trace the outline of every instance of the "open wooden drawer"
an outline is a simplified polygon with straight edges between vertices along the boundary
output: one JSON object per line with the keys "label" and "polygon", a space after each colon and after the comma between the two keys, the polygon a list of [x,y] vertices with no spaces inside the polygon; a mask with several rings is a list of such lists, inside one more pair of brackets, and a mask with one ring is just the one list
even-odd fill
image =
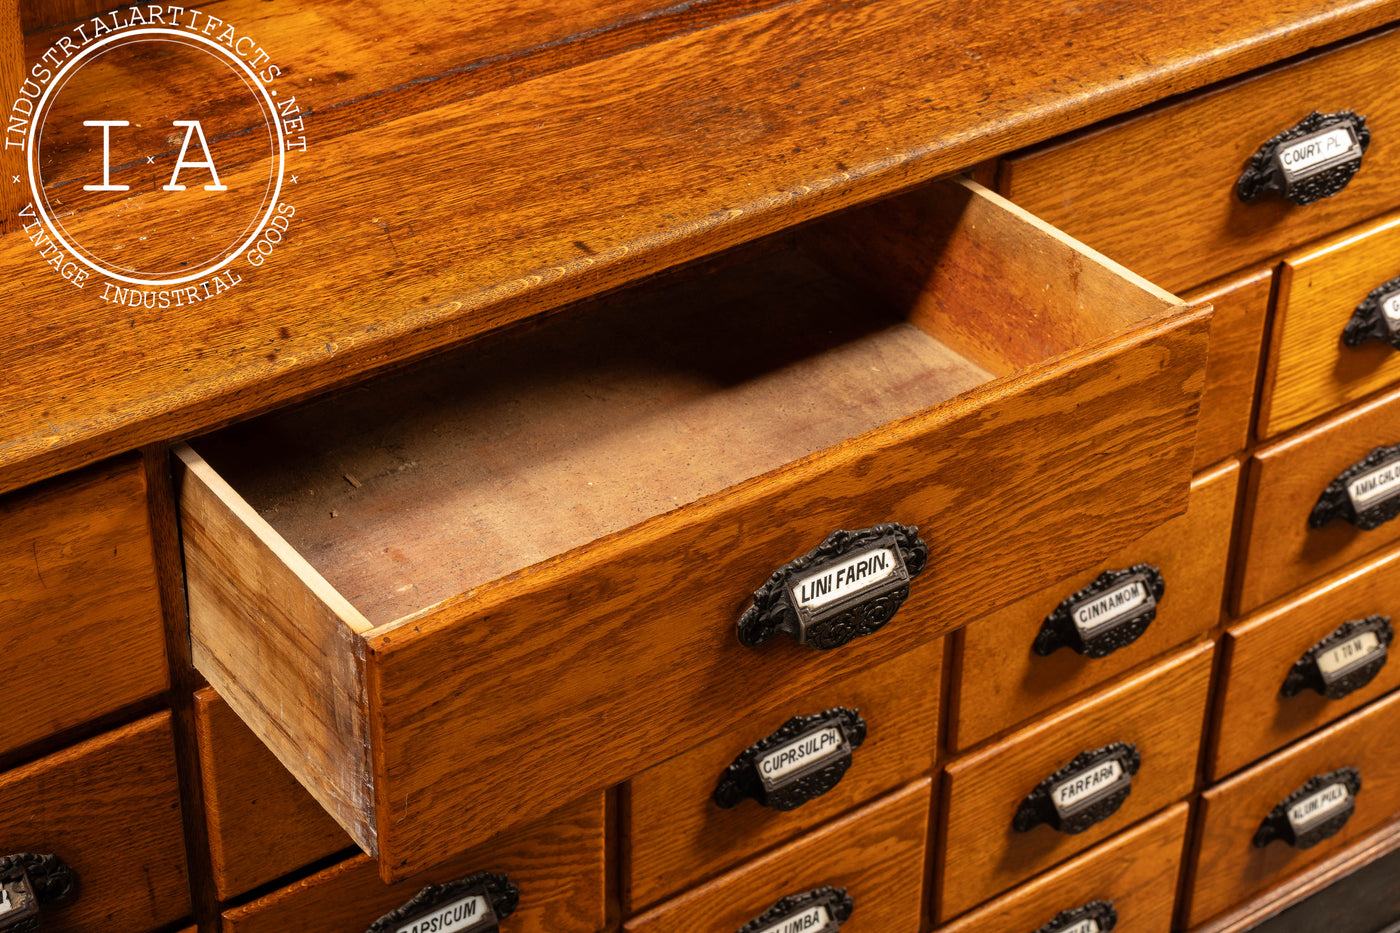
{"label": "open wooden drawer", "polygon": [[[744,719],[897,655],[1096,562],[1185,508],[1210,309],[1188,307],[969,181],[942,182],[746,250],[741,259],[604,300],[309,406],[237,426],[182,448],[181,508],[195,664],[222,696],[393,880],[709,739]],[[829,652],[779,636],[752,648],[740,643],[735,626],[769,576],[840,529],[865,529],[889,521],[917,527],[929,555],[896,616],[876,632]]]}

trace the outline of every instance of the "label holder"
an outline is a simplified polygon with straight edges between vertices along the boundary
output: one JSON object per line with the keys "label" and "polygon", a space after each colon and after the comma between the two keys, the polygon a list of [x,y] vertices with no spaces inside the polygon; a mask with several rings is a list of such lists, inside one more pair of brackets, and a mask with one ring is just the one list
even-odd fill
{"label": "label holder", "polygon": [[[1314,110],[1296,125],[1273,136],[1254,153],[1236,185],[1236,193],[1240,200],[1251,203],[1269,192],[1276,192],[1299,206],[1304,206],[1341,192],[1361,167],[1363,157],[1370,144],[1371,136],[1365,117],[1348,110],[1325,114]],[[1298,171],[1289,168],[1284,161],[1285,154],[1297,151],[1298,146],[1311,139],[1328,143],[1339,129],[1348,134],[1350,145],[1344,150],[1315,162]]]}
{"label": "label holder", "polygon": [[[1285,798],[1264,818],[1252,841],[1254,847],[1262,849],[1277,838],[1298,849],[1307,849],[1331,837],[1341,830],[1355,812],[1355,799],[1363,787],[1358,770],[1349,766],[1313,777]],[[1319,818],[1305,824],[1301,830],[1289,819],[1289,810],[1306,799],[1328,788],[1339,785],[1346,788],[1347,796],[1344,805],[1326,810]]]}
{"label": "label holder", "polygon": [[[1284,681],[1280,693],[1285,698],[1294,696],[1306,689],[1311,689],[1330,700],[1339,700],[1370,683],[1387,663],[1389,646],[1393,640],[1394,634],[1389,616],[1373,615],[1362,619],[1346,621],[1311,647],[1293,664]],[[1374,636],[1378,646],[1360,657],[1329,672],[1325,670],[1321,659],[1330,651],[1369,634]]]}
{"label": "label holder", "polygon": [[1400,300],[1400,275],[1372,290],[1355,308],[1342,333],[1343,343],[1350,347],[1356,347],[1369,340],[1380,341],[1400,350]]}
{"label": "label holder", "polygon": [[1108,933],[1116,926],[1118,919],[1117,911],[1111,901],[1093,900],[1079,907],[1063,911],[1035,931],[1035,933],[1080,933]]}
{"label": "label holder", "polygon": [[520,890],[504,873],[483,871],[445,884],[428,884],[405,904],[382,916],[368,927],[364,933],[395,933],[416,921],[426,919],[435,911],[461,900],[475,896],[484,898],[488,906],[489,915],[484,915],[481,921],[457,928],[472,933],[498,933],[500,921],[509,917],[519,904]]}
{"label": "label holder", "polygon": [[[1165,582],[1160,569],[1149,564],[1139,563],[1128,568],[1103,572],[1090,584],[1067,598],[1044,620],[1032,646],[1033,653],[1046,657],[1064,646],[1091,659],[1099,659],[1133,643],[1155,619],[1158,607],[1165,592]],[[1141,584],[1145,592],[1145,601],[1130,611],[1086,632],[1075,622],[1075,612],[1082,607],[1089,606],[1106,595],[1115,593],[1135,583]]]}
{"label": "label holder", "polygon": [[1364,458],[1345,470],[1325,488],[1309,516],[1308,524],[1311,529],[1320,529],[1336,519],[1344,520],[1361,530],[1372,530],[1400,515],[1400,481],[1395,481],[1394,491],[1388,493],[1373,503],[1357,508],[1350,493],[1352,482],[1389,467],[1394,467],[1400,473],[1400,444],[1376,447]]}
{"label": "label holder", "polygon": [[853,914],[855,903],[844,887],[824,886],[806,892],[781,898],[759,916],[742,926],[736,933],[765,933],[784,920],[817,907],[825,908],[829,921],[820,928],[814,929],[811,933],[834,933]]}
{"label": "label holder", "polygon": [[19,853],[0,857],[0,930],[4,933],[33,933],[41,928],[41,908],[67,899],[74,891],[77,880],[75,872],[55,854]]}
{"label": "label holder", "polygon": [[[813,715],[794,717],[768,736],[756,742],[734,759],[721,776],[712,797],[716,805],[724,809],[736,807],[745,799],[751,799],[768,808],[780,811],[790,811],[828,792],[838,784],[852,763],[852,752],[862,744],[868,728],[856,709],[835,707]],[[807,736],[814,736],[833,726],[841,730],[842,742],[835,753],[822,756],[784,776],[777,782],[766,781],[760,771],[760,764],[771,751],[787,746]]]}
{"label": "label holder", "polygon": [[[1141,755],[1133,743],[1117,742],[1100,748],[1080,753],[1074,759],[1038,784],[1021,803],[1013,819],[1013,829],[1017,832],[1028,832],[1043,823],[1060,832],[1073,835],[1080,833],[1113,815],[1131,793],[1132,779],[1141,766]],[[1053,798],[1054,790],[1071,779],[1114,763],[1118,765],[1121,773],[1112,783],[1101,790],[1084,796],[1062,809]]]}

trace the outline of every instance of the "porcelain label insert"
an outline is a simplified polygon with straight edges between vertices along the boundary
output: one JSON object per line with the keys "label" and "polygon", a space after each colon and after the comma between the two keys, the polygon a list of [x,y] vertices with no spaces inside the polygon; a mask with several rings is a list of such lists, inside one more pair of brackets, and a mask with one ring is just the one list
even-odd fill
{"label": "porcelain label insert", "polygon": [[793,582],[790,588],[799,607],[814,612],[836,602],[849,599],[875,587],[897,573],[898,559],[891,548],[881,546],[860,552],[838,563],[827,565]]}

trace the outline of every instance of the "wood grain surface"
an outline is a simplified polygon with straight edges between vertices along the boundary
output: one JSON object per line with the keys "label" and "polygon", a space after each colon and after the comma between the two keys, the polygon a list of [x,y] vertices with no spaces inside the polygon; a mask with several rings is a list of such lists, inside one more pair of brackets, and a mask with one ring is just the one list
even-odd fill
{"label": "wood grain surface", "polygon": [[1299,594],[1272,605],[1227,629],[1221,641],[1225,659],[1217,701],[1217,720],[1208,760],[1211,774],[1216,780],[1400,686],[1400,663],[1390,657],[1372,682],[1342,699],[1331,700],[1307,688],[1293,697],[1281,697],[1280,688],[1291,667],[1308,649],[1345,622],[1378,614],[1400,623],[1400,551],[1393,549],[1377,558],[1337,574]]}
{"label": "wood grain surface", "polygon": [[[640,773],[629,781],[622,805],[626,853],[623,871],[624,910],[631,914],[731,868],[748,857],[812,830],[818,824],[932,771],[936,752],[943,644],[937,641],[770,711],[755,711],[742,724],[678,756]],[[711,798],[718,780],[737,755],[794,716],[812,714],[837,706],[858,709],[868,728],[866,741],[852,753],[852,765],[835,789],[787,813],[768,809],[749,799],[730,810],[720,809]]]}
{"label": "wood grain surface", "polygon": [[42,930],[55,933],[146,933],[190,915],[176,766],[169,713],[158,714],[0,775],[0,834],[8,851],[59,855],[78,875],[78,890],[63,906],[42,909]]}
{"label": "wood grain surface", "polygon": [[[7,296],[26,310],[0,352],[0,369],[24,375],[0,391],[0,488],[11,488],[145,442],[189,434],[290,401],[729,246],[954,171],[995,155],[1395,19],[1396,0],[1325,0],[1285,13],[1263,0],[1222,7],[1204,0],[1143,5],[1109,18],[1094,6],[1026,6],[1018,0],[955,4],[943,12],[936,50],[930,49],[922,0],[847,4],[802,0],[460,100],[310,147],[293,197],[297,222],[277,259],[195,314],[115,307],[51,274],[25,237],[0,237]],[[1123,48],[1136,48],[1133,69],[1123,65]],[[112,209],[139,210],[140,196]]]}
{"label": "wood grain surface", "polygon": [[[1141,819],[1187,796],[1194,788],[1208,696],[1213,646],[1209,641],[1178,653],[1154,668],[1113,685],[1089,699],[1043,719],[997,743],[946,765],[943,789],[943,821],[939,854],[939,885],[934,909],[940,921],[954,917],[1082,851]],[[1132,792],[1113,816],[1074,836],[1042,824],[1023,834],[1012,830],[1013,816],[1028,793],[1079,754],[1114,742],[1132,742],[1141,756],[1141,769],[1132,779]]]}
{"label": "wood grain surface", "polygon": [[856,904],[850,920],[841,924],[841,930],[862,933],[921,929],[924,921],[924,866],[932,781],[924,779],[834,822],[623,924],[624,933],[728,933],[760,915],[781,898],[827,885],[845,888]]}
{"label": "wood grain surface", "polygon": [[1211,303],[1215,308],[1196,445],[1195,469],[1199,471],[1243,451],[1250,441],[1265,325],[1269,318],[1273,268],[1269,265],[1188,294],[1187,299],[1194,303]]}
{"label": "wood grain surface", "polygon": [[[1212,629],[1221,617],[1239,477],[1238,461],[1232,461],[1194,479],[1187,514],[1168,521],[1090,570],[1055,584],[971,623],[954,636],[957,673],[950,708],[948,749],[963,750],[1105,682]],[[1155,619],[1135,642],[1103,658],[1091,659],[1064,647],[1049,656],[1038,656],[1030,649],[1046,617],[1065,599],[1094,581],[1102,571],[1124,569],[1141,562],[1161,570],[1166,588]]]}
{"label": "wood grain surface", "polygon": [[603,794],[585,797],[523,828],[462,854],[430,873],[413,876],[394,886],[380,883],[373,860],[361,854],[251,902],[224,911],[221,933],[340,933],[363,930],[381,916],[407,902],[427,884],[444,884],[479,871],[504,872],[521,890],[519,906],[502,928],[513,933],[594,933],[605,927],[604,859],[606,850]]}
{"label": "wood grain surface", "polygon": [[1387,210],[1400,200],[1400,158],[1382,144],[1367,152],[1361,170],[1341,194],[1301,208],[1274,194],[1246,204],[1235,193],[1235,184],[1254,152],[1271,137],[1293,126],[1312,111],[1355,110],[1380,127],[1400,118],[1400,91],[1380,64],[1400,50],[1400,32],[1390,32],[1263,72],[1005,161],[1002,190],[1025,207],[1172,291],[1187,290]]}
{"label": "wood grain surface", "polygon": [[194,708],[214,885],[220,900],[226,900],[354,845],[353,841],[228,707],[211,687],[196,692]]}
{"label": "wood grain surface", "polygon": [[1270,343],[1268,367],[1260,403],[1259,436],[1267,439],[1394,383],[1400,376],[1400,354],[1386,342],[1368,341],[1353,348],[1343,343],[1340,337],[1355,308],[1372,290],[1400,275],[1400,216],[1393,214],[1350,230],[1298,254],[1291,255],[1282,263]]}
{"label": "wood grain surface", "polygon": [[5,632],[5,649],[0,654],[0,705],[25,712],[9,718],[0,734],[0,752],[7,752],[159,694],[169,686],[163,629],[142,466],[137,458],[128,457],[0,499],[0,620]]}
{"label": "wood grain surface", "polygon": [[1309,528],[1308,518],[1322,493],[1339,474],[1380,446],[1400,443],[1400,391],[1393,391],[1257,450],[1250,463],[1242,533],[1243,539],[1236,558],[1239,569],[1234,580],[1233,612],[1240,617],[1296,588],[1336,570],[1400,538],[1400,521],[1391,521],[1366,532],[1339,518],[1318,529]]}
{"label": "wood grain surface", "polygon": [[[21,27],[20,0],[4,0],[0,5],[0,88],[5,88],[6,101],[20,86],[26,65]],[[19,228],[18,213],[24,202],[23,188],[12,181],[13,176],[21,174],[23,159],[18,148],[0,146],[0,235]]]}
{"label": "wood grain surface", "polygon": [[[1234,777],[1201,792],[1193,866],[1181,920],[1186,927],[1198,926],[1350,846],[1400,813],[1400,774],[1393,765],[1400,748],[1400,695],[1391,695],[1324,729]],[[1355,799],[1355,813],[1339,833],[1303,851],[1277,840],[1260,849],[1250,844],[1262,821],[1276,805],[1312,777],[1344,767],[1357,768],[1363,784]]]}
{"label": "wood grain surface", "polygon": [[1188,826],[1188,805],[1182,802],[1146,820],[1055,869],[1045,872],[1008,894],[939,928],[939,933],[984,933],[989,930],[1038,930],[1059,914],[1099,899],[1111,903],[1117,914],[1117,929],[1146,933],[1169,933]]}

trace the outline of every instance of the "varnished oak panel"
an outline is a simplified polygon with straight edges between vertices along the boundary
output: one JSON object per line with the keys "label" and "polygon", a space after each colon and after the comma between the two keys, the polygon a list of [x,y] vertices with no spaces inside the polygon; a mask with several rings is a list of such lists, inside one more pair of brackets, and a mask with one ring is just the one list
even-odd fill
{"label": "varnished oak panel", "polygon": [[1235,184],[1251,156],[1267,139],[1291,127],[1312,111],[1356,110],[1377,127],[1400,120],[1400,93],[1383,64],[1400,51],[1400,33],[1392,32],[1276,68],[1008,160],[1003,167],[1002,188],[1013,200],[1171,290],[1186,290],[1387,210],[1400,200],[1400,158],[1382,145],[1367,151],[1361,170],[1341,194],[1301,208],[1273,194],[1248,204],[1236,197]]}
{"label": "varnished oak panel", "polygon": [[404,904],[427,884],[443,884],[479,871],[505,872],[521,889],[519,906],[502,928],[515,933],[595,933],[605,926],[605,805],[603,795],[589,795],[517,831],[503,834],[489,843],[458,856],[430,873],[412,876],[395,885],[380,883],[373,860],[359,855],[259,899],[223,912],[221,930],[225,933],[343,933],[363,930],[384,914]]}
{"label": "varnished oak panel", "polygon": [[[939,919],[949,919],[1084,850],[1116,832],[1186,796],[1194,787],[1209,685],[1213,644],[1204,643],[1175,655],[1149,671],[1112,686],[1089,699],[1046,718],[985,749],[951,762],[945,769],[942,840],[938,857],[940,886],[935,909]],[[1133,742],[1141,757],[1141,769],[1132,779],[1132,791],[1115,814],[1077,835],[1063,834],[1044,824],[1020,834],[1011,827],[1019,804],[1037,785],[1081,753],[1115,742]]]}
{"label": "varnished oak panel", "polygon": [[[633,913],[734,866],[745,858],[792,839],[825,821],[932,770],[936,748],[943,644],[936,641],[882,665],[861,672],[760,715],[756,712],[724,734],[637,775],[628,783],[623,805],[627,853],[623,879]],[[809,715],[838,705],[859,710],[868,727],[866,741],[852,753],[852,764],[836,788],[797,809],[781,813],[747,799],[732,810],[722,810],[710,799],[720,776],[737,755],[796,715]]]}
{"label": "varnished oak panel", "polygon": [[129,457],[0,500],[0,625],[6,634],[0,658],[0,706],[25,712],[9,717],[0,735],[0,752],[6,752],[158,694],[168,686],[163,630],[143,472],[139,461]]}
{"label": "varnished oak panel", "polygon": [[[1400,751],[1400,695],[1391,695],[1200,794],[1195,860],[1182,916],[1185,926],[1196,927],[1339,852],[1400,812],[1400,773],[1394,766]],[[1299,850],[1277,840],[1260,849],[1250,843],[1261,822],[1277,804],[1313,776],[1344,767],[1357,768],[1363,784],[1355,799],[1355,813],[1340,832],[1308,849]]]}
{"label": "varnished oak panel", "polygon": [[1308,688],[1293,697],[1283,697],[1279,691],[1291,667],[1308,649],[1345,622],[1378,614],[1400,624],[1400,551],[1392,550],[1376,559],[1338,574],[1300,594],[1270,606],[1226,630],[1222,642],[1225,664],[1217,701],[1218,719],[1210,756],[1212,777],[1220,778],[1400,686],[1400,663],[1388,654],[1386,664],[1370,683],[1342,699],[1330,700]]}
{"label": "varnished oak panel", "polygon": [[832,823],[627,922],[623,926],[624,933],[718,933],[735,930],[761,914],[782,897],[826,885],[845,888],[856,904],[851,919],[840,927],[853,933],[877,933],[921,929],[923,919],[924,851],[928,828],[931,783],[927,778]]}
{"label": "varnished oak panel", "polygon": [[1390,521],[1366,532],[1339,518],[1318,529],[1309,527],[1308,519],[1321,494],[1335,478],[1378,446],[1400,444],[1400,391],[1394,391],[1258,450],[1250,462],[1242,545],[1236,559],[1240,567],[1235,579],[1234,613],[1241,616],[1296,588],[1336,570],[1400,538],[1400,521]]}
{"label": "varnished oak panel", "polygon": [[[1233,461],[1194,478],[1187,513],[1168,521],[1090,570],[1026,597],[965,627],[955,638],[958,675],[950,718],[949,748],[962,750],[1100,684],[1215,627],[1221,615],[1239,475],[1238,462]],[[1102,571],[1124,569],[1141,562],[1161,570],[1166,588],[1155,619],[1135,642],[1103,658],[1089,659],[1064,646],[1049,656],[1038,656],[1030,649],[1044,620],[1065,599],[1094,581]]]}
{"label": "varnished oak panel", "polygon": [[1080,907],[1096,899],[1110,902],[1118,914],[1117,928],[1138,933],[1169,933],[1188,824],[1188,806],[1183,802],[1127,830],[1080,856],[1027,882],[1011,893],[940,928],[938,933],[985,933],[990,930],[1035,931],[1053,919],[1059,912]]}
{"label": "varnished oak panel", "polygon": [[1271,266],[1189,293],[1188,299],[1194,303],[1211,303],[1215,309],[1211,331],[1209,355],[1196,443],[1195,470],[1202,470],[1244,450],[1249,440],[1253,417],[1265,323],[1268,319],[1273,277]]}
{"label": "varnished oak panel", "polygon": [[[25,309],[0,351],[0,370],[24,375],[0,391],[0,488],[10,488],[146,442],[185,435],[275,406],[657,271],[837,209],[872,199],[1129,109],[1396,19],[1396,0],[1325,0],[1285,13],[1266,0],[1152,3],[1106,19],[1096,7],[960,2],[941,10],[939,43],[951,54],[930,53],[923,0],[853,5],[804,0],[479,95],[317,145],[313,137],[294,197],[297,221],[275,260],[196,314],[114,307],[50,274],[25,237],[0,237],[9,304]],[[1123,48],[1138,49],[1132,68],[1124,64]],[[112,208],[139,210],[140,197]]]}
{"label": "varnished oak panel", "polygon": [[7,852],[55,853],[75,870],[79,882],[76,895],[58,907],[42,909],[42,929],[47,933],[146,933],[190,915],[184,847],[170,715],[163,712],[0,775],[0,836]]}
{"label": "varnished oak panel", "polygon": [[1340,339],[1355,307],[1375,288],[1400,275],[1400,217],[1393,215],[1352,230],[1286,259],[1282,265],[1270,343],[1269,367],[1260,404],[1259,437],[1272,437],[1395,382],[1400,376],[1400,354],[1386,342],[1372,340],[1351,348]]}
{"label": "varnished oak panel", "polygon": [[226,900],[355,844],[210,687],[195,694],[194,710],[214,884],[219,898]]}

